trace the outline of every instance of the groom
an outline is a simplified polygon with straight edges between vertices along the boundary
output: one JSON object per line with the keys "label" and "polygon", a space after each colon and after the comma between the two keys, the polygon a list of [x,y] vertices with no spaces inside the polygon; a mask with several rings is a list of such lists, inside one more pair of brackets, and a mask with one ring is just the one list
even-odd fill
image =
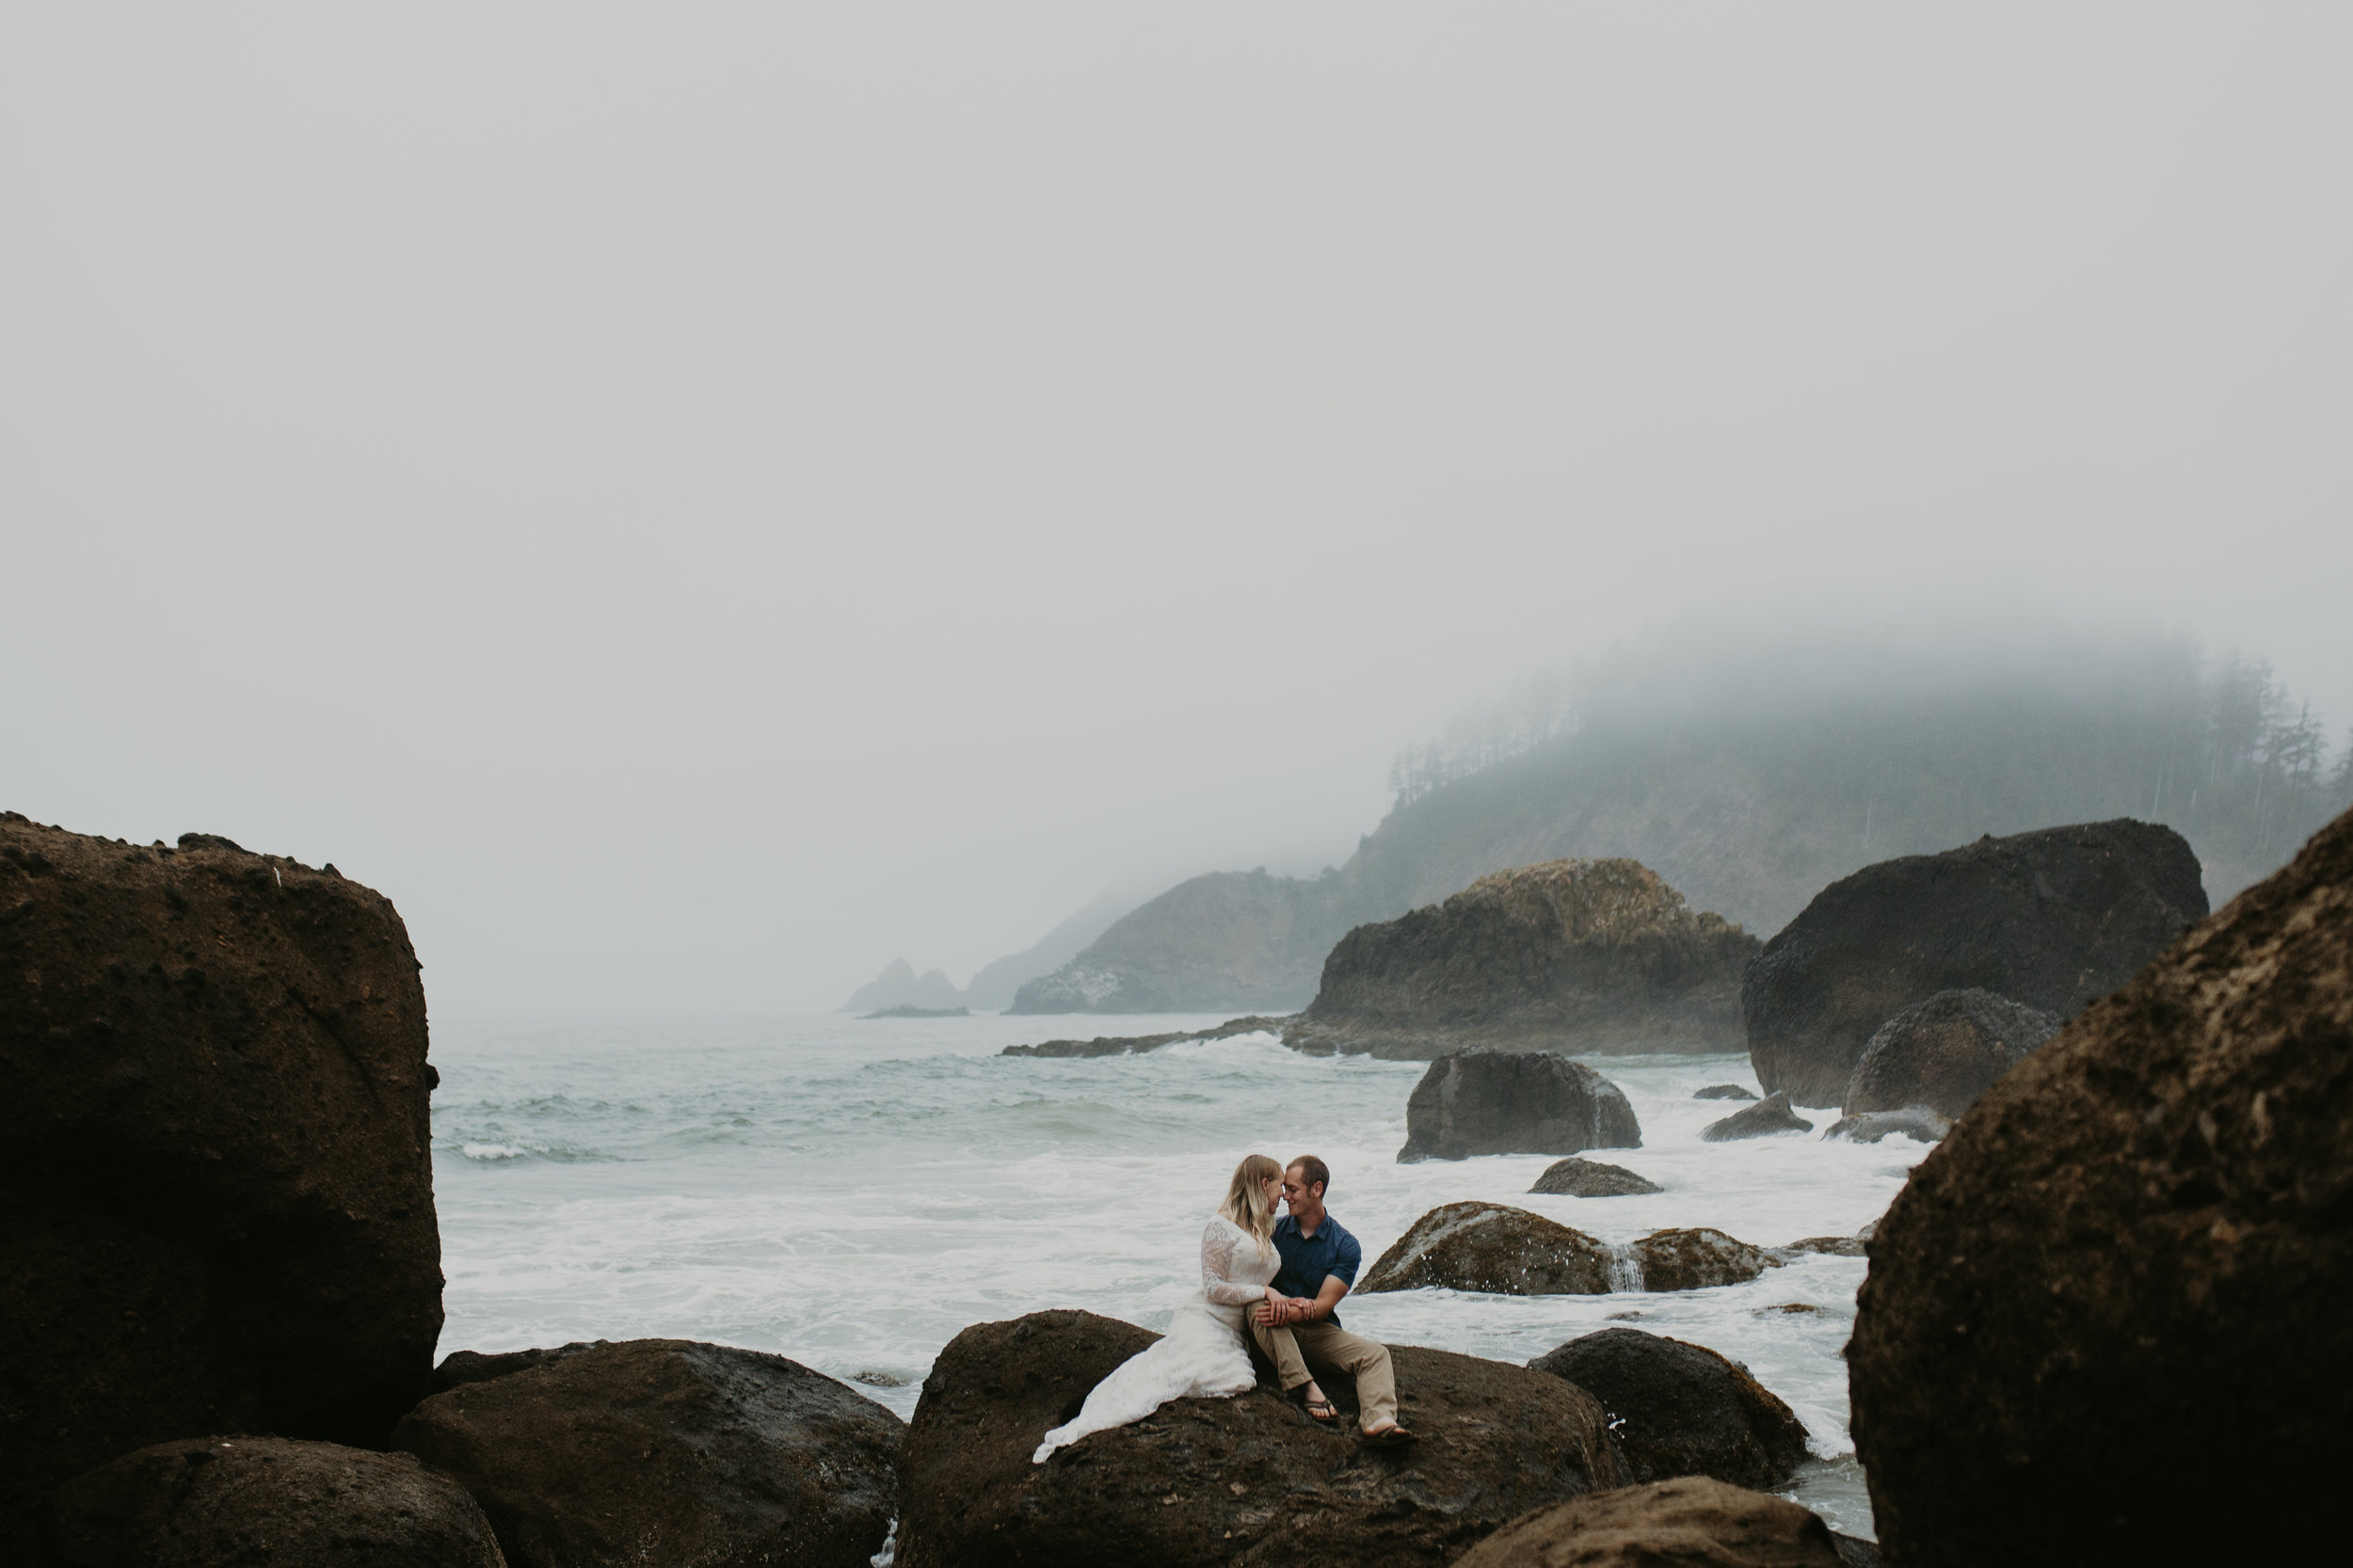
{"label": "groom", "polygon": [[1309,1154],[1293,1160],[1284,1174],[1282,1192],[1288,1213],[1276,1222],[1273,1240],[1283,1264],[1251,1318],[1252,1337],[1273,1364],[1285,1392],[1304,1389],[1307,1413],[1321,1423],[1336,1422],[1338,1413],[1314,1381],[1309,1366],[1354,1377],[1359,1397],[1361,1432],[1368,1442],[1397,1445],[1415,1441],[1414,1434],[1399,1425],[1392,1358],[1387,1347],[1345,1332],[1334,1310],[1351,1288],[1361,1265],[1361,1247],[1323,1207],[1330,1173],[1321,1160]]}

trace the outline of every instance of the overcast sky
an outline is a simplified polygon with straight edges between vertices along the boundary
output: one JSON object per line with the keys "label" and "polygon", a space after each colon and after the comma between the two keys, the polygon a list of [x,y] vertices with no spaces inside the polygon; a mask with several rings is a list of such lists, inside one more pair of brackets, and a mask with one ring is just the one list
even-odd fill
{"label": "overcast sky", "polygon": [[1515,675],[1656,624],[2145,624],[2268,655],[2341,734],[2353,717],[2353,108],[2345,6],[1415,5],[595,6],[8,6],[0,20],[0,807],[138,841],[198,828],[341,869],[390,893],[409,920],[437,1015],[829,1008],[897,953],[962,980],[1112,884],[1341,859],[1384,811],[1390,754]]}

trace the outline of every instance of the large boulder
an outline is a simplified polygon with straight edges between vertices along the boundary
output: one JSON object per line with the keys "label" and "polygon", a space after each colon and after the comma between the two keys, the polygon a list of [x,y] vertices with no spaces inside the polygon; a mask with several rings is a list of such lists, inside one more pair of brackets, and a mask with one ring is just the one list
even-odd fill
{"label": "large boulder", "polygon": [[1383,1254],[1355,1288],[1361,1294],[1429,1288],[1518,1295],[1609,1293],[1619,1263],[1612,1249],[1591,1236],[1528,1210],[1485,1202],[1468,1201],[1448,1204],[1426,1213]]}
{"label": "large boulder", "polygon": [[1897,1013],[1872,1035],[1848,1083],[1842,1105],[1845,1116],[1926,1105],[1947,1120],[1958,1118],[1992,1083],[2057,1032],[2058,1017],[1978,988],[1945,990]]}
{"label": "large boulder", "polygon": [[1631,1271],[1620,1288],[1655,1292],[1709,1288],[1746,1283],[1771,1268],[1782,1267],[1785,1260],[1772,1251],[1738,1240],[1712,1227],[1661,1229],[1627,1244],[1624,1250]]}
{"label": "large boulder", "polygon": [[1635,1480],[1647,1482],[1689,1475],[1707,1476],[1740,1486],[1769,1488],[1781,1484],[1809,1454],[1806,1430],[1785,1402],[1761,1385],[1745,1368],[1708,1348],[1628,1328],[1609,1328],[1572,1339],[1529,1364],[1531,1369],[1559,1376],[1593,1394],[1604,1405]]}
{"label": "large boulder", "polygon": [[1921,1164],[1877,1227],[1849,1358],[1855,1435],[1889,1560],[1908,1565],[2270,1562],[2335,1560],[2353,1532],[2353,1494],[2343,1474],[2353,1411],[2353,813],[2317,834],[2290,866],[2191,932],[2122,991],[2091,1008],[1990,1090]]}
{"label": "large boulder", "polygon": [[65,1482],[56,1493],[52,1541],[58,1559],[78,1568],[242,1568],[258,1562],[291,1568],[505,1568],[484,1512],[461,1486],[406,1454],[371,1452],[337,1445],[238,1435],[152,1445]]}
{"label": "large boulder", "polygon": [[1585,1197],[1638,1195],[1660,1192],[1665,1189],[1635,1173],[1621,1166],[1572,1157],[1554,1162],[1542,1173],[1529,1191],[1533,1194],[1568,1195]]}
{"label": "large boulder", "polygon": [[72,833],[0,812],[0,1541],[23,1534],[56,1483],[130,1451],[191,1434],[245,1431],[370,1446],[425,1391],[443,1312],[429,1156],[427,1032],[419,967],[401,919],[386,898],[338,874],[200,835],[146,848]]}
{"label": "large boulder", "polygon": [[2121,820],[1983,840],[1960,849],[1880,862],[1832,884],[1766,946],[1748,970],[1741,998],[1753,1066],[1766,1091],[1785,1090],[1801,1106],[1837,1107],[1869,1040],[1896,1013],[1945,990],[1979,987],[2065,1018],[2123,984],[2208,909],[2198,860],[2182,836],[2168,827]]}
{"label": "large boulder", "polygon": [[1333,947],[1323,963],[1320,989],[1286,1038],[1302,1048],[1426,1060],[1470,1046],[1597,1052],[1737,1050],[1745,1041],[1738,1002],[1742,973],[1760,943],[1716,914],[1696,912],[1656,873],[1632,859],[1562,859],[1483,876],[1452,897],[1385,922],[1356,926]]}
{"label": "large boulder", "polygon": [[1457,1560],[1457,1568],[1845,1568],[1849,1561],[1819,1517],[1797,1503],[1699,1476],[1608,1492],[1533,1512],[1498,1530]]}
{"label": "large boulder", "polygon": [[1597,1401],[1582,1390],[1520,1368],[1418,1347],[1393,1348],[1402,1422],[1423,1438],[1406,1450],[1366,1448],[1352,1432],[1321,1428],[1269,1385],[1230,1400],[1180,1399],[1134,1424],[1089,1435],[1038,1465],[1030,1457],[1045,1432],[1074,1415],[1093,1385],[1155,1337],[1141,1328],[1082,1312],[1056,1311],[968,1328],[943,1350],[928,1377],[900,1460],[904,1501],[896,1560],[901,1568],[1093,1568],[1111,1561],[1141,1568],[1301,1561],[1439,1567],[1482,1535],[1529,1510],[1627,1482]]}
{"label": "large boulder", "polygon": [[392,1443],[457,1479],[482,1502],[512,1568],[618,1568],[649,1560],[729,1568],[781,1562],[858,1568],[882,1545],[898,1498],[894,1469],[903,1424],[889,1410],[783,1356],[686,1340],[650,1339],[568,1346],[504,1370],[478,1363],[457,1368],[450,1388],[423,1401],[394,1428]]}
{"label": "large boulder", "polygon": [[1787,1092],[1779,1090],[1734,1113],[1710,1124],[1701,1133],[1704,1142],[1736,1141],[1785,1133],[1810,1131],[1815,1124],[1794,1113]]}
{"label": "large boulder", "polygon": [[1640,1124],[1623,1091],[1588,1066],[1548,1052],[1514,1053],[1478,1048],[1434,1060],[1410,1096],[1407,1110],[1408,1139],[1396,1157],[1401,1162],[1512,1153],[1569,1155],[1594,1148],[1640,1148]]}

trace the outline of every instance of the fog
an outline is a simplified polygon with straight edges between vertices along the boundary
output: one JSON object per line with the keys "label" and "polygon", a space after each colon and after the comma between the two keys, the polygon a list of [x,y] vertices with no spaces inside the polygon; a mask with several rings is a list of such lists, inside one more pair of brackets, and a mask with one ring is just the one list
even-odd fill
{"label": "fog", "polygon": [[1988,646],[2123,627],[2265,656],[2341,743],[2352,716],[2353,104],[2341,81],[2353,16],[2333,7],[1379,6],[611,7],[12,7],[0,19],[0,808],[134,841],[200,830],[340,869],[390,893],[410,923],[437,1016],[828,1008],[896,954],[963,980],[1112,887],[1144,894],[1193,872],[1337,862],[1382,816],[1392,754],[1519,677],[1664,626],[1758,638],[1962,627]]}

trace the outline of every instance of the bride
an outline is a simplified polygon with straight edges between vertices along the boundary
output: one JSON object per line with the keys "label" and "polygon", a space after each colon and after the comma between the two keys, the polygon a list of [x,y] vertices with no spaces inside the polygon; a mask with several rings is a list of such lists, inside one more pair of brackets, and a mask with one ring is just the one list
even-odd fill
{"label": "bride", "polygon": [[1243,1310],[1260,1299],[1280,1300],[1269,1286],[1281,1262],[1273,1242],[1275,1200],[1283,1178],[1282,1167],[1268,1156],[1246,1156],[1233,1172],[1225,1199],[1202,1234],[1200,1259],[1202,1286],[1178,1307],[1165,1336],[1118,1367],[1089,1393],[1077,1417],[1048,1432],[1032,1457],[1035,1464],[1087,1434],[1137,1421],[1171,1400],[1186,1397],[1230,1397],[1252,1389],[1257,1379],[1243,1342]]}

